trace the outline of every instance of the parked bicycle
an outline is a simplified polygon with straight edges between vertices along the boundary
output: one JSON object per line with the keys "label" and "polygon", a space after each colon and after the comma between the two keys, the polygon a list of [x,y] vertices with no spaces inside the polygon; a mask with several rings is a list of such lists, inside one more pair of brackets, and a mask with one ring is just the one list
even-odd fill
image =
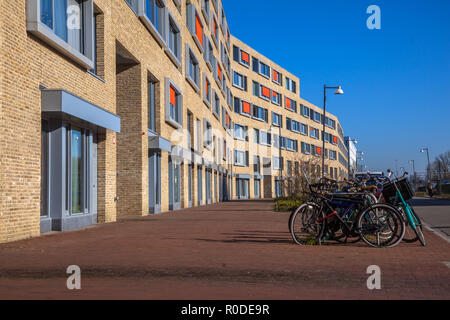
{"label": "parked bicycle", "polygon": [[393,206],[374,202],[373,194],[363,188],[363,192],[346,192],[330,191],[328,179],[324,178],[317,184],[311,184],[303,167],[302,169],[309,188],[308,201],[296,209],[291,215],[289,222],[290,233],[297,244],[320,244],[332,239],[344,243],[357,241],[361,239],[369,245],[375,247],[392,247],[396,245],[402,240],[405,230],[405,224],[399,212]]}

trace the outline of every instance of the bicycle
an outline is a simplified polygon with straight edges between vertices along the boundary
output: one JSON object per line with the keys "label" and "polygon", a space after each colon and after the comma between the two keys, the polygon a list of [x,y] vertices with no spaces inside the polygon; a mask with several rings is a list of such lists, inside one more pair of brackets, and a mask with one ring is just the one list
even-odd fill
{"label": "bicycle", "polygon": [[[390,205],[398,209],[402,214],[405,221],[407,232],[403,240],[410,243],[419,240],[423,246],[426,246],[426,242],[422,230],[422,222],[411,206],[405,201],[412,199],[414,193],[406,178],[407,172],[405,172],[403,177],[397,178],[387,183],[383,187],[382,194],[385,202]],[[387,173],[391,174],[392,173],[389,168]],[[413,229],[412,233],[410,229]]]}

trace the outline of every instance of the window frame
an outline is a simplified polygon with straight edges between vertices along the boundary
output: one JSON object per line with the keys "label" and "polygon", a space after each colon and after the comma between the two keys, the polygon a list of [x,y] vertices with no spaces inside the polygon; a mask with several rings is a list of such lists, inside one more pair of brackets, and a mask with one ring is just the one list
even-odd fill
{"label": "window frame", "polygon": [[[166,30],[167,35],[167,39],[166,46],[164,49],[166,53],[173,63],[180,69],[182,62],[182,41],[181,30],[177,23],[175,19],[169,10],[167,10],[167,20],[166,18],[167,26]],[[175,41],[179,52],[174,52],[170,46],[171,26],[175,31]]]}
{"label": "window frame", "polygon": [[[172,126],[176,128],[182,128],[183,124],[183,96],[182,92],[179,87],[172,81],[167,77],[165,79],[165,121]],[[171,117],[170,112],[170,89],[172,86],[175,91],[176,97],[176,111],[179,121]]]}
{"label": "window frame", "polygon": [[[198,58],[196,57],[195,53],[192,49],[189,44],[186,43],[186,50],[185,48],[186,56],[186,72],[185,70],[186,78],[187,80],[196,92],[199,93],[200,91],[201,74],[200,69],[200,62]],[[195,62],[192,64],[195,70],[196,75],[197,79],[192,78],[192,77],[190,73],[191,67],[191,62]]]}
{"label": "window frame", "polygon": [[54,24],[55,20],[54,16],[55,14],[53,10],[54,6],[52,0],[52,28],[49,27],[42,19],[40,7],[41,0],[28,0],[26,3],[26,27],[27,31],[33,34],[61,53],[63,54],[87,70],[91,70],[95,68],[95,42],[96,34],[95,25],[94,2],[93,0],[84,0],[81,2],[82,6],[81,10],[84,18],[80,19],[82,26],[82,30],[80,34],[82,37],[82,42],[80,39],[80,49],[78,49],[70,43],[69,34],[67,37],[67,41],[56,34]]}

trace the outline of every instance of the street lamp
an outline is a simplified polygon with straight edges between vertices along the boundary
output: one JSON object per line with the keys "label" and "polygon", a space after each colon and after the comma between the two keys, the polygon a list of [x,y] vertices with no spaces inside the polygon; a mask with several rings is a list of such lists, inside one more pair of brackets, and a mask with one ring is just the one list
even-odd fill
{"label": "street lamp", "polygon": [[336,95],[343,95],[344,93],[341,87],[342,86],[333,87],[329,87],[325,85],[324,86],[324,98],[323,117],[323,127],[322,138],[323,142],[322,155],[322,175],[325,176],[325,129],[326,109],[326,95],[327,89],[336,89],[335,94]]}
{"label": "street lamp", "polygon": [[[283,197],[282,178],[283,164],[282,160],[281,143],[281,124],[280,122],[278,127],[279,129],[279,139],[278,143],[279,151],[279,185],[281,196],[282,197]],[[270,130],[272,133],[273,129],[273,126],[270,126]]]}
{"label": "street lamp", "polygon": [[412,164],[413,170],[413,183],[415,189],[416,183],[416,177],[415,164],[415,160],[409,160],[408,163],[411,164]]}
{"label": "street lamp", "polygon": [[426,151],[427,155],[428,165],[427,170],[427,174],[429,182],[431,182],[431,170],[429,154],[429,149],[428,147],[424,147],[420,149],[420,152],[423,153]]}

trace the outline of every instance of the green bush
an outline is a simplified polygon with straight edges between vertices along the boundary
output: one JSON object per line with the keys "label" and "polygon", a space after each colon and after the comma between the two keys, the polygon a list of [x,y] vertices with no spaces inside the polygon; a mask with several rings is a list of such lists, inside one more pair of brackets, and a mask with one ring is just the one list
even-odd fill
{"label": "green bush", "polygon": [[305,202],[305,197],[301,196],[302,197],[292,198],[277,198],[275,201],[275,211],[280,212],[289,212],[295,209]]}

